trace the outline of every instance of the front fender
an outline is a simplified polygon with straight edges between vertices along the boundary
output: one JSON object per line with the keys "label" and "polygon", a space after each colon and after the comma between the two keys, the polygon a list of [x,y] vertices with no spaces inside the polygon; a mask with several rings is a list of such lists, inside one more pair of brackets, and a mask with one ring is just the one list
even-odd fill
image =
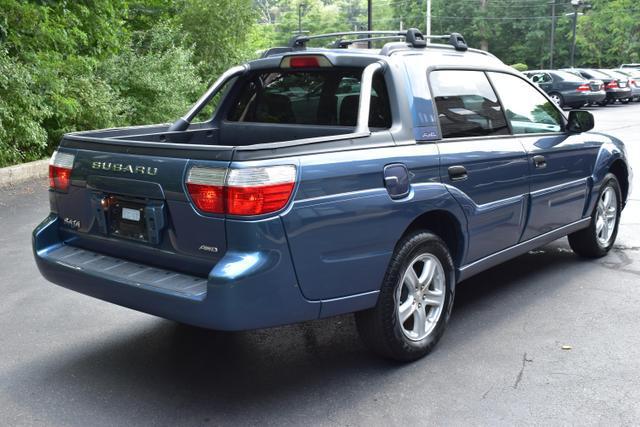
{"label": "front fender", "polygon": [[623,161],[626,166],[628,173],[628,178],[629,189],[627,195],[627,201],[631,192],[632,172],[628,159],[626,149],[622,141],[612,136],[604,134],[597,134],[606,137],[607,141],[602,144],[598,152],[591,177],[592,184],[591,189],[586,207],[585,216],[592,212],[595,206],[597,198],[605,177],[610,171],[613,164],[619,160]]}

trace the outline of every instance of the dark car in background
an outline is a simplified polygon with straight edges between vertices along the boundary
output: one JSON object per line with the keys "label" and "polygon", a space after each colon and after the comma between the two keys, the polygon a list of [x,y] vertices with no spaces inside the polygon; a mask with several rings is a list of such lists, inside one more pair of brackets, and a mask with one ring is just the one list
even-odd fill
{"label": "dark car in background", "polygon": [[621,100],[619,101],[626,104],[632,100],[635,94],[634,93],[633,87],[631,84],[631,79],[627,76],[614,70],[608,69],[599,69],[596,70],[608,75],[617,80],[619,88],[630,88],[630,93],[628,98],[619,99]]}
{"label": "dark car in background", "polygon": [[619,75],[626,76],[629,80],[629,85],[632,89],[632,93],[633,101],[637,101],[640,102],[640,70],[628,68],[626,69],[622,69],[610,70]]}
{"label": "dark car in background", "polygon": [[602,81],[590,81],[573,73],[557,70],[532,70],[524,73],[527,77],[542,88],[559,107],[579,108],[588,104],[603,102],[607,97]]}
{"label": "dark car in background", "polygon": [[584,68],[574,68],[570,69],[565,69],[564,71],[572,72],[581,76],[587,79],[594,80],[592,79],[602,80],[604,84],[606,92],[606,99],[599,103],[599,105],[606,105],[621,100],[627,100],[631,98],[632,94],[631,88],[628,85],[628,79],[626,80],[610,75],[599,70]]}

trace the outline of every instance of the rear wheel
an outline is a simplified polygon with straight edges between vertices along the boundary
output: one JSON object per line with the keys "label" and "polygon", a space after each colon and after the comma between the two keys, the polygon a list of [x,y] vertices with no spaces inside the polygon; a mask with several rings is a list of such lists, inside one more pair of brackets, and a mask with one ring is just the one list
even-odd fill
{"label": "rear wheel", "polygon": [[623,104],[627,104],[631,101],[630,100],[629,98],[624,98],[626,99],[622,99],[619,101]]}
{"label": "rear wheel", "polygon": [[600,106],[605,106],[609,104],[609,100],[606,99],[597,103]]}
{"label": "rear wheel", "polygon": [[356,313],[356,321],[359,333],[366,345],[381,356],[400,361],[413,361],[426,355],[433,349],[444,332],[453,305],[454,293],[454,271],[453,262],[446,245],[438,236],[422,231],[407,235],[398,245],[387,270],[376,307],[368,310]]}
{"label": "rear wheel", "polygon": [[549,96],[553,102],[561,108],[564,106],[564,102],[563,97],[558,93],[554,92],[550,94],[549,95]]}
{"label": "rear wheel", "polygon": [[574,252],[581,256],[591,258],[598,258],[606,255],[613,246],[617,235],[622,204],[622,200],[620,188],[617,178],[612,174],[607,174],[599,194],[597,202],[591,217],[590,227],[568,235],[569,243]]}

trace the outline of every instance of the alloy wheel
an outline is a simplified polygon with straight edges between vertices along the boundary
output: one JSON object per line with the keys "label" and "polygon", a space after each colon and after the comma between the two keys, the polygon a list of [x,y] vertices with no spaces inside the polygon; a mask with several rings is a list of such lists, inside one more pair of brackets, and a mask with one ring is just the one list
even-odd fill
{"label": "alloy wheel", "polygon": [[603,192],[599,198],[596,213],[596,222],[595,226],[596,234],[599,244],[603,247],[609,246],[614,235],[618,212],[617,208],[618,204],[616,192],[613,187],[607,187]]}
{"label": "alloy wheel", "polygon": [[403,334],[412,341],[420,341],[429,335],[435,327],[442,314],[445,300],[445,273],[441,263],[437,257],[431,254],[421,254],[414,258],[409,264],[396,291],[397,314]]}

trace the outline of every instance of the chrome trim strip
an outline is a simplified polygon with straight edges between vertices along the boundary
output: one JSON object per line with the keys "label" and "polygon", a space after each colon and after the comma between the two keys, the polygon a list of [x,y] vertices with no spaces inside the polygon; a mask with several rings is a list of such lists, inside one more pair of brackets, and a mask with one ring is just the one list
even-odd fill
{"label": "chrome trim strip", "polygon": [[565,236],[571,233],[587,227],[591,221],[591,217],[587,217],[562,227],[513,246],[461,267],[458,270],[458,282],[468,279],[472,276],[536,248]]}

